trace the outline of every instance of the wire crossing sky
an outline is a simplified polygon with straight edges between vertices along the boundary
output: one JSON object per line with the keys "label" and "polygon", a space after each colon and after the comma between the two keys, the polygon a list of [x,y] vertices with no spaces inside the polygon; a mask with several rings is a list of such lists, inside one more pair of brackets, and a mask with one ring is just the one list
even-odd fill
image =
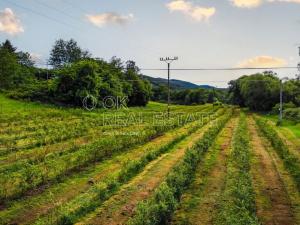
{"label": "wire crossing sky", "polygon": [[[45,64],[49,56],[49,52],[55,40],[59,38],[67,39],[74,38],[83,49],[88,49],[94,56],[109,60],[113,55],[126,60],[135,60],[140,68],[165,68],[164,64],[159,61],[160,57],[168,57],[178,56],[179,60],[172,64],[171,78],[189,81],[201,81],[201,84],[210,84],[215,85],[216,81],[225,81],[217,85],[224,88],[229,80],[234,79],[242,75],[263,71],[265,67],[294,67],[289,69],[275,70],[280,77],[293,77],[297,72],[296,66],[300,60],[297,47],[300,43],[300,0],[196,0],[192,1],[180,0],[125,0],[91,0],[87,1],[73,0],[0,0],[0,42],[9,39],[20,49],[30,52],[38,64]],[[167,77],[166,70],[149,70],[142,73],[156,77]],[[254,68],[258,70],[216,70],[216,68]],[[181,68],[212,68],[215,70],[181,70]]]}

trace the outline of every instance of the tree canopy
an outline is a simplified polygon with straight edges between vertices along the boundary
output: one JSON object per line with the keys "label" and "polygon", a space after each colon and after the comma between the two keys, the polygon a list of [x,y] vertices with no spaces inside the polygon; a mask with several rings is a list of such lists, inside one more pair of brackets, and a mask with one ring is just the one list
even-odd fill
{"label": "tree canopy", "polygon": [[[248,107],[252,110],[263,111],[267,111],[272,109],[279,102],[280,90],[280,80],[275,73],[267,71],[267,72],[255,74],[248,76],[243,76],[238,79],[229,82],[229,91],[232,104],[236,104],[244,107]],[[284,102],[291,102],[299,106],[300,104],[299,100],[300,96],[300,84],[299,80],[295,79],[291,79],[283,84],[283,97]]]}
{"label": "tree canopy", "polygon": [[80,60],[89,58],[92,56],[91,55],[88,51],[84,50],[78,46],[77,42],[73,39],[66,41],[62,39],[56,40],[50,54],[49,64],[53,66],[55,68],[60,68],[65,65],[80,61]]}

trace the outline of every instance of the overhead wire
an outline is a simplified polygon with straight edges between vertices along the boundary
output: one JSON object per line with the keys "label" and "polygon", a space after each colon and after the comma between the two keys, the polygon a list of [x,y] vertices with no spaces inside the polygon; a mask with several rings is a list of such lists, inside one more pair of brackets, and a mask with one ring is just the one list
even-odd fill
{"label": "overhead wire", "polygon": [[55,22],[65,26],[69,28],[69,29],[73,28],[74,29],[78,29],[78,28],[74,26],[63,21],[57,19],[53,17],[51,17],[47,15],[32,9],[25,6],[19,4],[11,0],[4,0],[17,7],[30,12],[45,18],[47,18],[47,19]]}

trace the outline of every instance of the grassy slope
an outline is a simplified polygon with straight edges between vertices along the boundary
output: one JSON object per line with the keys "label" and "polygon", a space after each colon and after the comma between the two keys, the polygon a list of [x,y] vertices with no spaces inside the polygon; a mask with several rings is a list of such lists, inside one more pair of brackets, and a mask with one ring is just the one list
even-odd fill
{"label": "grassy slope", "polygon": [[[296,124],[294,122],[286,120],[283,120],[283,124],[282,125],[279,129],[283,131],[286,129],[290,130],[296,137],[300,138],[300,123]],[[268,119],[276,123],[278,119],[279,118],[275,115],[264,115],[263,117]]]}

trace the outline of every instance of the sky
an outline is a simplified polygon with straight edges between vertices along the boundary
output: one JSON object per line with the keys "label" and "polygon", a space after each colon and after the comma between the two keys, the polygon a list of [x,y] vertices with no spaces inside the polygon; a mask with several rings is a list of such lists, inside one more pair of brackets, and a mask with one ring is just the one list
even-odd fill
{"label": "sky", "polygon": [[[300,44],[300,0],[171,0],[84,0],[0,0],[0,42],[8,39],[21,50],[29,52],[36,61],[41,64],[45,63],[49,57],[49,53],[55,41],[60,38],[67,39],[74,38],[82,48],[90,51],[94,56],[108,60],[115,55],[123,60],[134,60],[140,68],[166,68],[166,63],[160,62],[159,57],[168,57],[178,56],[178,60],[172,63],[172,68],[227,68],[296,66],[300,59],[297,48]],[[242,75],[254,73],[262,70],[253,71],[246,70],[242,71],[171,71],[171,78],[189,81],[199,84],[208,84],[218,87],[225,87],[228,81],[235,79]],[[298,69],[276,70],[279,77],[294,77]],[[146,75],[167,78],[167,71],[141,71]]]}

